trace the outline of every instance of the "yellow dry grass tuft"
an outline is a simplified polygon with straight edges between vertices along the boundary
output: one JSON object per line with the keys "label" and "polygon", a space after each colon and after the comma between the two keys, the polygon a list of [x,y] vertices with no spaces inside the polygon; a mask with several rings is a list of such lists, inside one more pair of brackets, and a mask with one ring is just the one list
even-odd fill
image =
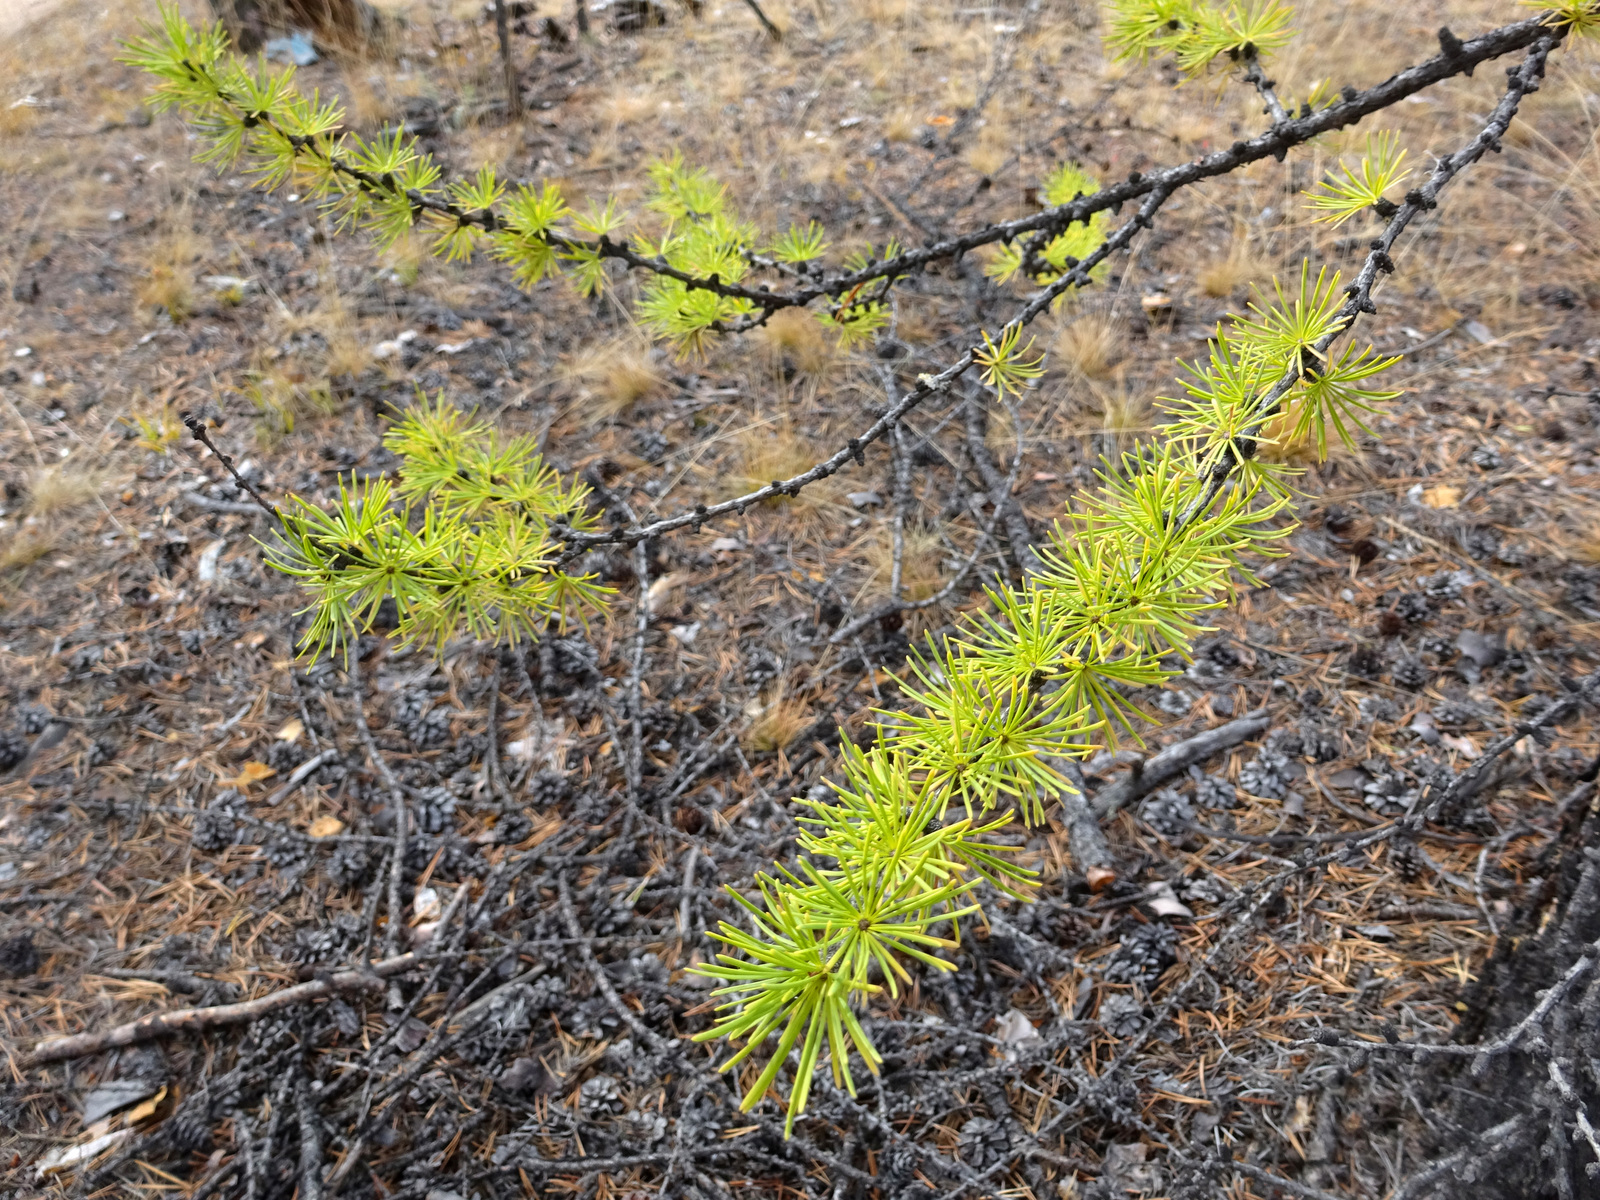
{"label": "yellow dry grass tuft", "polygon": [[[732,496],[778,481],[783,481],[804,473],[816,464],[820,453],[813,441],[802,436],[785,421],[777,425],[766,424],[753,427],[734,437],[732,461],[726,466],[724,494]],[[834,502],[840,491],[837,476],[808,485],[796,496],[771,497],[765,503],[770,506],[783,506],[792,510],[818,511]]]}
{"label": "yellow dry grass tuft", "polygon": [[814,314],[808,310],[793,308],[777,311],[763,328],[763,343],[774,369],[786,377],[794,373],[815,376],[822,374],[833,361],[833,349]]}
{"label": "yellow dry grass tuft", "polygon": [[67,463],[53,467],[43,467],[34,472],[28,483],[28,511],[35,516],[44,516],[75,508],[93,499],[103,485],[105,479],[97,472],[77,469]]}
{"label": "yellow dry grass tuft", "polygon": [[1011,157],[1016,140],[1015,132],[1005,123],[998,120],[992,120],[982,128],[976,141],[965,154],[967,164],[981,176],[994,176],[999,174]]}
{"label": "yellow dry grass tuft", "polygon": [[[909,523],[904,531],[901,561],[901,599],[913,601],[924,600],[938,592],[944,586],[943,561],[947,552],[943,541],[936,530],[917,523]],[[890,592],[893,576],[893,532],[890,524],[886,521],[864,548],[864,561],[871,571],[870,579],[873,590],[887,596]]]}
{"label": "yellow dry grass tuft", "polygon": [[891,114],[884,122],[884,136],[890,142],[908,143],[915,139],[919,123],[914,113],[907,109],[900,109]]}
{"label": "yellow dry grass tuft", "polygon": [[174,218],[175,226],[171,232],[156,241],[148,250],[144,265],[144,277],[135,293],[141,306],[163,310],[175,323],[184,320],[195,310],[197,265],[207,246],[204,240],[180,222],[187,217],[181,208]]}
{"label": "yellow dry grass tuft", "polygon": [[334,284],[335,275],[330,265],[326,275],[328,282],[323,298],[314,313],[315,327],[322,336],[327,348],[324,359],[324,369],[331,379],[360,376],[374,361],[368,340],[363,336],[355,315],[346,304]]}
{"label": "yellow dry grass tuft", "polygon": [[55,538],[48,532],[31,528],[23,528],[13,534],[0,545],[0,570],[18,570],[31,564],[53,551],[57,544]]}
{"label": "yellow dry grass tuft", "polygon": [[388,90],[376,75],[365,73],[350,73],[344,81],[341,98],[344,102],[346,123],[353,129],[364,132],[375,132],[392,119],[399,109]]}
{"label": "yellow dry grass tuft", "polygon": [[36,121],[36,109],[22,98],[0,92],[0,139],[19,138],[26,134]]}
{"label": "yellow dry grass tuft", "polygon": [[1126,331],[1120,321],[1106,313],[1084,313],[1063,328],[1056,338],[1053,349],[1055,361],[1087,379],[1103,379],[1108,377],[1121,357],[1120,350]]}
{"label": "yellow dry grass tuft", "polygon": [[785,695],[779,686],[754,714],[753,720],[743,739],[747,749],[758,752],[783,750],[792,744],[810,725],[807,705],[799,698]]}
{"label": "yellow dry grass tuft", "polygon": [[667,380],[657,366],[648,341],[638,333],[629,333],[606,341],[578,353],[568,369],[569,376],[577,382],[582,392],[580,407],[583,417],[592,424],[600,424],[622,416],[643,400],[660,390]]}
{"label": "yellow dry grass tuft", "polygon": [[1197,275],[1197,281],[1202,291],[1208,296],[1223,298],[1231,296],[1240,288],[1266,274],[1269,269],[1255,252],[1247,229],[1242,224],[1236,228],[1227,253],[1203,267]]}
{"label": "yellow dry grass tuft", "polygon": [[1145,396],[1129,392],[1125,378],[1119,374],[1107,383],[1091,385],[1091,390],[1100,411],[1100,425],[1110,445],[1120,449],[1130,444],[1151,427],[1150,405]]}

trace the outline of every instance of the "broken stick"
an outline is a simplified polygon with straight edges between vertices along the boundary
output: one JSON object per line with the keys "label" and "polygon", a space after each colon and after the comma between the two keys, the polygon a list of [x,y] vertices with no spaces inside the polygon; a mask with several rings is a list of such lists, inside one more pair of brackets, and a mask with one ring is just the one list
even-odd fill
{"label": "broken stick", "polygon": [[249,1001],[153,1014],[107,1030],[51,1039],[38,1043],[32,1052],[19,1059],[18,1066],[28,1068],[185,1033],[196,1033],[221,1026],[242,1023],[297,1004],[317,1000],[339,993],[363,990],[421,964],[422,960],[414,951],[375,962],[363,968],[330,973],[312,981],[291,986]]}

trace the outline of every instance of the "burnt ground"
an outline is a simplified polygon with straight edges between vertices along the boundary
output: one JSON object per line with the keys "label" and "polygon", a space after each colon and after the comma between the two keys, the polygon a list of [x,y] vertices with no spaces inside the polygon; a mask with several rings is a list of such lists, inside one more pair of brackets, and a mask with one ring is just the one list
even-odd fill
{"label": "burnt ground", "polygon": [[[680,362],[643,341],[622,301],[585,302],[554,284],[523,295],[492,262],[451,267],[330,231],[310,207],[190,165],[182,127],[138,112],[139,81],[109,58],[122,13],[37,29],[15,69],[33,103],[0,111],[6,297],[0,312],[0,480],[0,1013],[13,1078],[0,1095],[7,1194],[292,1196],[320,1160],[326,1195],[1258,1196],[1387,1194],[1421,1164],[1532,1105],[1542,1081],[1517,1059],[1481,1078],[1405,1055],[1305,1043],[1327,1030],[1372,1044],[1486,1039],[1511,1026],[1578,955],[1546,932],[1581,925],[1596,736],[1590,711],[1526,738],[1420,837],[1379,843],[1273,889],[1252,922],[1234,923],[1240,895],[1314,848],[1401,814],[1596,667],[1600,613],[1600,292],[1595,286],[1594,53],[1562,53],[1500,154],[1454,186],[1407,244],[1368,330],[1403,390],[1358,445],[1303,476],[1302,525],[1201,642],[1185,675],[1150,696],[1146,754],[1263,709],[1260,731],[1157,787],[1105,823],[1118,879],[1091,891],[1060,823],[1016,831],[1042,874],[1036,901],[998,901],[951,956],[961,969],[868,1007],[886,1071],[854,1100],[823,1082],[790,1141],[773,1098],[745,1115],[711,1048],[684,1040],[710,1022],[707,928],[737,912],[727,894],[794,853],[794,796],[815,791],[874,706],[895,709],[911,642],[981,602],[981,579],[1016,569],[979,460],[1023,453],[1012,492],[1037,537],[1105,454],[1150,430],[1150,401],[1254,283],[1308,255],[1352,270],[1368,235],[1307,224],[1294,199],[1341,143],[1244,172],[1178,204],[1101,288],[1040,326],[1051,369],[1019,413],[926,409],[907,425],[905,596],[930,597],[973,560],[946,603],[837,635],[888,595],[895,473],[882,445],[833,488],[589,563],[619,590],[611,613],[512,652],[461,642],[436,659],[365,638],[353,671],[296,657],[297,590],[262,565],[249,498],[175,426],[178,409],[204,410],[247,475],[269,494],[336,495],[339,478],[391,470],[380,433],[420,386],[545,440],[550,461],[589,480],[603,502],[664,514],[806,466],[1015,302],[968,261],[904,283],[892,337],[849,357],[792,323]],[[418,8],[387,59],[323,58],[305,81],[344,93],[361,121],[406,123],[457,167],[489,157],[591,194],[636,188],[640,165],[673,145],[717,170],[765,226],[816,216],[845,248],[1025,212],[1042,169],[1073,156],[1112,176],[1181,157],[1260,124],[1244,90],[1171,92],[1169,77],[1105,68],[1089,8],[1049,4],[996,19],[878,4],[854,15],[768,5],[789,35],[768,47],[740,4],[621,33],[598,14],[592,43],[520,34],[532,113],[512,129],[495,108],[492,29],[468,9]],[[24,1070],[33,1043],[162,1011],[255,998],[415,947],[415,969],[251,1022]],[[1381,20],[1307,13],[1317,53],[1285,59],[1292,89],[1328,73],[1365,84],[1429,52],[1440,20],[1467,31],[1519,16],[1511,6],[1414,4]],[[1498,94],[1487,70],[1395,115],[1421,154],[1459,146]],[[1582,1143],[1490,1183],[1506,1195],[1561,1195],[1555,1177],[1582,1178]],[[1085,764],[1092,796],[1125,783],[1136,747]]]}

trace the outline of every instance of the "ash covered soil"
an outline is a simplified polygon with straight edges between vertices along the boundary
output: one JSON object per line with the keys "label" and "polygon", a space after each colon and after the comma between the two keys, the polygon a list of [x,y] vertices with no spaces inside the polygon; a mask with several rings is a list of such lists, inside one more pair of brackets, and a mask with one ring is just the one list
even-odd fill
{"label": "ash covered soil", "polygon": [[[1564,59],[1497,157],[1457,184],[1406,247],[1366,336],[1401,360],[1371,434],[1300,477],[1302,524],[1201,641],[1182,677],[1142,696],[1146,738],[1083,765],[1091,797],[1120,787],[1135,799],[1105,823],[1116,878],[1092,889],[1059,822],[1012,832],[1042,876],[1031,903],[997,898],[935,972],[862,1014],[886,1061],[853,1098],[823,1078],[790,1139],[776,1098],[739,1112],[753,1070],[716,1075],[717,1049],[686,1040],[712,1021],[711,929],[796,845],[796,796],[824,796],[841,738],[868,738],[870,709],[897,707],[911,644],[981,602],[981,577],[1014,574],[1013,547],[981,541],[993,509],[960,408],[923,410],[902,441],[913,465],[906,578],[932,596],[974,554],[980,568],[942,604],[835,636],[887,594],[895,472],[881,445],[830,490],[586,563],[619,591],[610,613],[510,651],[461,641],[436,658],[364,637],[351,665],[297,657],[300,594],[261,560],[266,524],[228,474],[175,425],[178,410],[200,412],[258,489],[328,499],[345,479],[392,472],[381,431],[423,388],[544,441],[550,462],[585,479],[610,512],[668,513],[815,462],[1015,304],[968,260],[906,282],[892,335],[850,357],[798,324],[740,338],[687,362],[644,343],[623,300],[585,301],[556,283],[519,293],[494,263],[447,264],[330,229],[311,205],[193,165],[182,126],[138,108],[143,82],[111,58],[129,15],[83,9],[69,27],[33,27],[24,104],[0,125],[5,298],[0,310],[0,1016],[13,1075],[0,1089],[0,1179],[7,1194],[292,1196],[320,1155],[324,1193],[361,1197],[1274,1195],[1268,1173],[1326,1194],[1372,1196],[1528,1106],[1514,1065],[1491,1077],[1310,1039],[1441,1044],[1503,1032],[1566,966],[1512,952],[1570,910],[1593,827],[1593,710],[1519,742],[1423,835],[1363,849],[1276,889],[1229,943],[1218,911],[1294,859],[1397,817],[1600,664],[1600,300],[1594,251],[1594,54]],[[765,226],[818,218],[840,242],[909,240],[1028,210],[1036,175],[1069,156],[1119,178],[1259,127],[1252,97],[1209,94],[1183,129],[1169,81],[1106,70],[1089,8],[1017,9],[1018,33],[951,11],[776,9],[786,41],[767,46],[741,4],[637,30],[598,14],[593,42],[518,33],[530,114],[514,127],[498,111],[492,25],[465,8],[408,25],[392,60],[326,58],[303,73],[373,124],[401,123],[460,170],[488,157],[594,196],[636,185],[645,162],[673,145],[719,172]],[[1291,154],[1187,201],[1044,337],[1057,352],[1015,424],[996,408],[978,439],[1007,468],[1022,442],[1014,499],[1039,536],[1104,454],[1133,445],[1173,372],[1272,270],[1307,255],[1353,269],[1369,235],[1309,225],[1294,208],[1321,161]],[[34,1043],[167,1011],[267,997],[321,979],[327,998],[216,1027],[25,1070]],[[1446,84],[1396,118],[1424,147],[1453,149],[1496,96],[1498,70]],[[1382,26],[1380,64],[1342,16],[1316,27],[1340,73],[1364,85],[1436,48],[1402,20]],[[1220,749],[1170,779],[1137,782],[1158,750],[1225,726]],[[1466,30],[1509,18],[1503,5],[1427,5]],[[333,974],[410,951],[407,969],[350,985]],[[1219,1175],[1219,1150],[1258,1174]],[[974,84],[955,96],[928,64]]]}

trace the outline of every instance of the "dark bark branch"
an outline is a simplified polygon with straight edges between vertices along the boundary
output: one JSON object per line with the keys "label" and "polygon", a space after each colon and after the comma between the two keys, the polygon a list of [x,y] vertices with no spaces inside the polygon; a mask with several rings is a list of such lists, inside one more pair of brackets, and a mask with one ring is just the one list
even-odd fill
{"label": "dark bark branch", "polygon": [[1146,760],[1136,769],[1131,769],[1123,779],[1100,792],[1093,800],[1094,812],[1102,819],[1107,818],[1188,769],[1224,749],[1230,748],[1265,732],[1271,723],[1264,709],[1258,709],[1232,721],[1168,747]]}
{"label": "dark bark branch", "polygon": [[[824,277],[787,292],[699,277],[603,236],[591,243],[557,234],[547,235],[551,245],[561,250],[583,250],[676,280],[691,288],[751,302],[763,312],[756,325],[778,309],[807,305],[822,297],[842,297],[871,282],[897,280],[937,262],[958,258],[982,246],[1024,238],[1034,250],[1059,233],[1101,211],[1119,212],[1124,204],[1224,175],[1267,158],[1281,159],[1288,150],[1329,132],[1350,126],[1443,80],[1470,72],[1480,63],[1529,46],[1541,38],[1565,36],[1538,16],[1502,27],[1460,44],[1457,54],[1442,53],[1413,66],[1364,91],[1351,90],[1341,100],[1303,117],[1277,120],[1269,131],[1197,159],[1147,173],[1135,173],[1120,183],[1028,217],[988,225],[853,271]],[[410,190],[404,194],[415,211],[443,214],[465,224],[493,230],[503,225],[496,210],[466,211],[448,200]],[[369,192],[394,193],[395,184],[336,158],[326,160],[333,170]],[[254,113],[260,125],[271,129],[298,153],[320,154],[313,140],[286,132]],[[588,33],[588,15],[582,0],[577,1],[579,33]],[[1271,95],[1271,83],[1263,78],[1264,89],[1263,96]]]}
{"label": "dark bark branch", "polygon": [[280,1010],[340,993],[370,989],[384,979],[404,973],[423,962],[414,951],[376,962],[365,968],[337,972],[245,1002],[153,1014],[107,1030],[51,1039],[37,1044],[33,1051],[19,1058],[18,1065],[24,1069],[181,1034],[196,1034],[213,1028],[247,1022]]}
{"label": "dark bark branch", "polygon": [[745,2],[755,15],[770,39],[774,42],[781,41],[782,35],[780,30],[766,15],[760,6],[757,0],[745,0]]}
{"label": "dark bark branch", "polygon": [[495,20],[507,95],[509,117],[514,122],[520,118],[523,110],[520,85],[513,56],[505,0],[494,0]]}

